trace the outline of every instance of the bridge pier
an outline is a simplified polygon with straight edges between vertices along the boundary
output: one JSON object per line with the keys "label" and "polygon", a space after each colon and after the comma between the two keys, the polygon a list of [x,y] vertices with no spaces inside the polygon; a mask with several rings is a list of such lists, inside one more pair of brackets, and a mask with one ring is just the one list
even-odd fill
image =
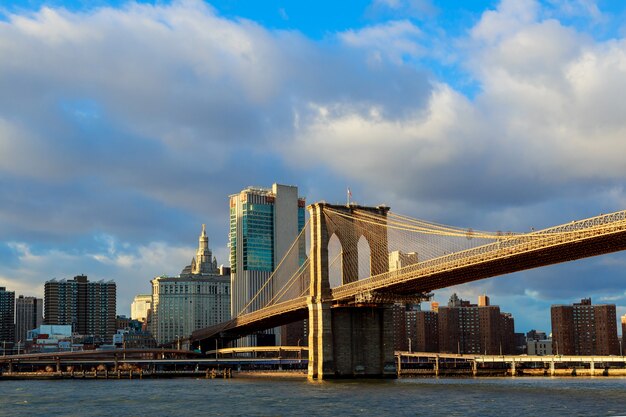
{"label": "bridge pier", "polygon": [[334,345],[331,324],[330,302],[313,302],[311,299],[308,303],[309,315],[309,333],[308,331],[309,346],[308,375],[309,379],[322,379],[327,375],[334,375],[334,364],[333,360],[334,356],[333,347]]}
{"label": "bridge pier", "polygon": [[310,379],[319,379],[368,377],[397,378],[397,372],[393,346],[393,323],[392,310],[389,306],[343,307],[330,307],[327,302],[317,305],[310,303],[309,366],[309,371],[308,375]]}

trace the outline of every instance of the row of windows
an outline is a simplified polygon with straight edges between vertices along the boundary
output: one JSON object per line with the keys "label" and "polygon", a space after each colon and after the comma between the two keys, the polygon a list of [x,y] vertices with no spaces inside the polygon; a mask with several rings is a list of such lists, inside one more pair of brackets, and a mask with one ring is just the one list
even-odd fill
{"label": "row of windows", "polygon": [[222,294],[226,295],[230,294],[230,288],[227,286],[223,287],[209,287],[202,291],[198,288],[194,293],[193,289],[189,290],[188,288],[180,288],[176,287],[170,288],[166,287],[161,289],[161,295],[180,295],[184,294],[197,295],[201,296],[204,295],[211,295]]}

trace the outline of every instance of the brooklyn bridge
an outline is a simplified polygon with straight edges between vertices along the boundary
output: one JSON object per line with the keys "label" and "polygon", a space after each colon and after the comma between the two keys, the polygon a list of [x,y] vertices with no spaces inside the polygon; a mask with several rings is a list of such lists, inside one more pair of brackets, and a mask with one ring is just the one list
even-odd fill
{"label": "brooklyn bridge", "polygon": [[626,249],[626,211],[616,212],[527,233],[491,232],[455,227],[419,220],[395,213],[385,206],[334,205],[322,202],[309,205],[309,220],[271,276],[239,313],[229,321],[194,332],[188,342],[191,346],[205,350],[213,348],[217,340],[232,340],[249,334],[300,320],[307,319],[309,353],[308,375],[311,380],[355,375],[370,376],[395,376],[391,303],[397,302],[415,302],[426,299],[433,290],[524,270],[618,251]]}

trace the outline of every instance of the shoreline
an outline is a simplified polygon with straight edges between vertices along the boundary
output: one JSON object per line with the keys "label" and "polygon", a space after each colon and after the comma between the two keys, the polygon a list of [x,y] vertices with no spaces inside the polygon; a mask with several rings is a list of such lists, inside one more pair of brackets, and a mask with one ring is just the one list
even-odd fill
{"label": "shoreline", "polygon": [[[32,373],[28,372],[5,374],[0,374],[0,381],[37,380],[49,381],[56,380],[131,380],[154,379],[177,379],[181,378],[202,379],[229,379],[233,378],[250,379],[273,379],[308,380],[307,371],[233,371],[231,376],[219,374],[214,375],[203,373],[161,373],[155,374],[147,373],[121,374],[123,375],[99,373],[76,374],[64,373]],[[523,373],[513,376],[509,374],[488,372],[475,375],[466,372],[437,374],[431,373],[404,373],[393,379],[516,379],[547,378],[570,379],[594,379],[598,380],[609,379],[621,379],[626,378],[626,371],[603,373],[597,372],[592,374],[587,370],[578,370],[574,372],[570,370],[561,370],[553,375],[538,372],[532,373]],[[356,380],[369,378],[331,378],[327,380]]]}

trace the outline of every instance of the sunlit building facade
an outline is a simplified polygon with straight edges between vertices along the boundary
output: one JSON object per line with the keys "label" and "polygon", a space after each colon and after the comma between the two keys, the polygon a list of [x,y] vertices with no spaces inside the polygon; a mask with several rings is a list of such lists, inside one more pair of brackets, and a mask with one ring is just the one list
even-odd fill
{"label": "sunlit building facade", "polygon": [[131,319],[141,321],[139,322],[144,322],[147,320],[148,314],[151,309],[152,301],[152,294],[140,294],[135,296],[133,301],[131,305]]}
{"label": "sunlit building facade", "polygon": [[191,335],[193,331],[226,321],[230,318],[230,273],[222,274],[223,269],[217,267],[217,263],[210,250],[205,225],[203,225],[199,240],[198,250],[190,265],[186,266],[178,276],[160,276],[152,279],[151,310],[150,329],[158,344],[170,343]]}

